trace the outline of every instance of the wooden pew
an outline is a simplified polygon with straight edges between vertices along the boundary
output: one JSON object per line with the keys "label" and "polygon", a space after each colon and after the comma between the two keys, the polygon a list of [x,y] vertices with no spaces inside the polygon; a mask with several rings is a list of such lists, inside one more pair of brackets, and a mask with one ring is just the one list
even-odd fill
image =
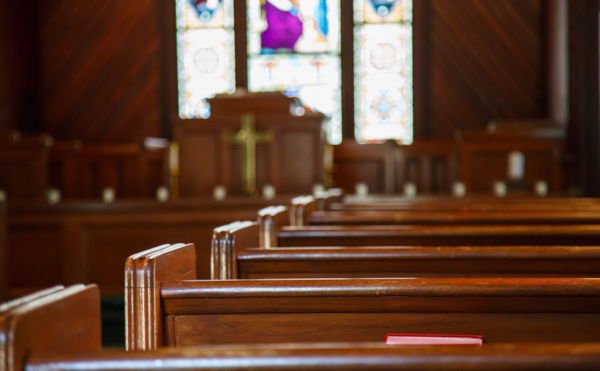
{"label": "wooden pew", "polygon": [[7,262],[8,256],[6,245],[6,206],[4,201],[0,199],[0,303],[8,298],[8,266]]}
{"label": "wooden pew", "polygon": [[596,211],[537,211],[533,210],[519,211],[395,211],[374,211],[370,210],[350,211],[326,211],[314,210],[308,216],[307,225],[555,225],[578,224],[600,224],[600,212]]}
{"label": "wooden pew", "polygon": [[334,203],[330,206],[330,210],[354,210],[391,211],[497,211],[568,211],[591,212],[600,210],[600,200],[596,198],[522,197],[508,197],[504,198],[485,196],[469,196],[461,198],[430,196],[421,196],[414,198],[391,196],[373,196],[364,197],[346,196],[343,203]]}
{"label": "wooden pew", "polygon": [[303,227],[285,226],[278,232],[278,246],[396,246],[405,245],[428,246],[453,246],[484,245],[497,246],[520,245],[532,245],[545,246],[552,245],[585,246],[596,246],[600,238],[600,225],[510,225],[506,226],[498,225],[441,225],[363,226],[313,226]]}
{"label": "wooden pew", "polygon": [[467,368],[475,370],[504,369],[593,369],[600,361],[600,343],[518,344],[485,344],[480,347],[387,346],[380,341],[376,343],[309,343],[208,346],[189,348],[175,348],[146,352],[126,352],[115,350],[100,351],[97,311],[99,296],[96,287],[77,285],[69,288],[55,287],[0,306],[0,369],[5,371],[96,370],[212,370],[216,368],[239,369],[281,369],[288,370],[345,369],[371,370],[396,369],[425,370],[443,367],[448,370],[461,370]]}
{"label": "wooden pew", "polygon": [[[553,245],[574,246],[597,246],[600,239],[600,225],[596,224],[577,223],[577,217],[569,223],[560,223],[560,215],[556,214],[556,220],[552,225],[542,224],[544,212],[540,215],[535,223],[526,218],[512,222],[509,217],[505,217],[499,212],[490,217],[488,222],[475,223],[475,219],[464,219],[475,224],[443,223],[444,217],[437,218],[438,223],[432,223],[401,225],[343,225],[326,225],[306,226],[307,222],[303,222],[303,226],[287,225],[287,220],[293,221],[292,212],[284,208],[272,208],[263,212],[259,219],[261,234],[266,234],[261,239],[272,241],[271,246],[289,247],[312,246],[479,246],[505,246],[514,245],[549,246]],[[304,204],[296,202],[295,213],[303,207],[308,211],[314,201],[306,198]],[[358,222],[363,221],[369,223],[368,219],[356,213]],[[492,223],[493,219],[513,224]],[[373,211],[372,216],[377,217],[378,213]],[[533,219],[537,218],[534,213],[530,213]],[[311,212],[303,212],[304,217]],[[452,220],[452,214],[446,216]],[[319,215],[315,210],[311,213]],[[522,225],[516,223],[523,221]],[[586,213],[591,218],[595,217]]]}
{"label": "wooden pew", "polygon": [[192,281],[195,264],[194,247],[189,245],[175,246],[170,245],[137,254],[129,259],[126,266],[127,348],[131,350],[149,350],[164,346],[178,347],[189,345],[295,341],[299,342],[378,341],[388,332],[482,334],[487,342],[600,342],[600,278],[442,278],[390,279],[235,280]]}
{"label": "wooden pew", "polygon": [[41,355],[33,354],[27,362],[27,371],[55,371],[59,368],[63,371],[100,370],[104,371],[139,370],[213,370],[217,369],[258,370],[421,370],[596,370],[600,359],[600,344],[490,344],[479,347],[400,347],[371,343],[318,344],[310,343],[293,344],[269,344],[213,346],[168,349],[150,352],[122,352],[110,351],[77,355]]}
{"label": "wooden pew", "polygon": [[210,275],[210,246],[213,229],[234,220],[255,219],[257,210],[273,204],[289,204],[290,196],[281,195],[272,200],[253,198],[232,197],[219,201],[209,198],[202,198],[161,202],[145,200],[118,200],[110,205],[99,202],[65,202],[55,205],[44,203],[12,202],[8,205],[7,224],[8,271],[10,286],[10,296],[15,297],[55,284],[98,283],[103,296],[123,295],[123,267],[128,256],[144,249],[171,241],[193,242],[198,250],[198,277],[208,279]]}
{"label": "wooden pew", "polygon": [[[307,278],[317,277],[509,277],[600,277],[600,246],[405,246],[371,247],[356,246],[350,247],[278,247],[272,244],[267,246],[262,245],[259,236],[264,235],[258,224],[253,222],[237,222],[217,228],[213,235],[211,259],[211,279]],[[262,210],[263,219],[268,212],[271,208]]]}
{"label": "wooden pew", "polygon": [[43,200],[48,186],[48,153],[49,149],[52,144],[52,139],[46,135],[39,135],[25,136],[15,132],[7,137],[0,135],[0,189],[6,193],[8,199],[14,200],[23,199],[29,199]]}
{"label": "wooden pew", "polygon": [[99,292],[95,285],[75,285],[67,288],[55,287],[6,304],[0,307],[0,330],[4,336],[0,336],[0,368],[7,370],[24,370],[27,357],[31,354],[42,352],[69,352],[100,351],[101,345]]}
{"label": "wooden pew", "polygon": [[101,199],[104,188],[110,188],[115,191],[117,198],[155,198],[157,189],[162,186],[167,187],[169,183],[168,162],[168,146],[163,148],[148,148],[138,143],[106,144],[86,144],[76,141],[55,142],[50,152],[50,180],[51,186],[61,191],[63,199]]}

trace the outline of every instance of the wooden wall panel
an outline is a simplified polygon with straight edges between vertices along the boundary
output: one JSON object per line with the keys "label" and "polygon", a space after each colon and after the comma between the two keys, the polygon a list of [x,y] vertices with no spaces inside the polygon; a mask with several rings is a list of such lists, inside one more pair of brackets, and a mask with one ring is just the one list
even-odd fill
{"label": "wooden wall panel", "polygon": [[37,19],[36,6],[37,0],[27,2],[21,1],[0,1],[0,129],[9,129],[36,130],[38,125],[36,103],[37,94],[36,90],[38,65],[37,52]]}
{"label": "wooden wall panel", "polygon": [[42,109],[45,129],[58,138],[79,139],[88,142],[122,142],[136,140],[145,136],[157,136],[160,131],[160,43],[158,1],[120,0],[50,0],[39,3]]}
{"label": "wooden wall panel", "polygon": [[543,58],[543,2],[539,0],[431,0],[429,39],[429,100],[428,104],[433,137],[444,138],[451,137],[456,129],[482,129],[490,120],[501,119],[538,118],[545,114],[543,86],[545,75],[545,64]]}

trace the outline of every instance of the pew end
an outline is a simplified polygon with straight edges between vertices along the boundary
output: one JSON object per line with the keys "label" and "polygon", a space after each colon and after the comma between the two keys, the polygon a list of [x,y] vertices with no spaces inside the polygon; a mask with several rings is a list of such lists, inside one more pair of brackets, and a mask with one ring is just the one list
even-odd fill
{"label": "pew end", "polygon": [[259,246],[262,248],[270,248],[277,247],[277,234],[279,230],[290,222],[291,215],[290,208],[283,206],[269,206],[258,211],[257,221],[259,228],[260,238]]}
{"label": "pew end", "polygon": [[162,281],[192,280],[197,278],[196,261],[196,249],[194,244],[183,244],[165,244],[130,256],[125,262],[125,316],[126,350],[145,350],[156,349],[163,334],[161,318],[160,291]]}
{"label": "pew end", "polygon": [[311,196],[299,196],[291,199],[290,212],[290,225],[299,227],[307,225],[310,214],[318,209],[318,201],[315,197]]}
{"label": "pew end", "polygon": [[[256,222],[247,221],[231,223],[214,229],[211,247],[211,279],[215,280],[236,279],[238,275],[236,261],[237,251],[245,248],[258,246],[259,242],[259,227]],[[273,219],[268,219],[266,226],[273,226]],[[263,236],[262,230],[260,236]]]}
{"label": "pew end", "polygon": [[61,286],[56,286],[0,305],[0,369],[5,369],[9,371],[23,370],[27,359],[30,354],[39,353],[62,352],[96,352],[101,350],[100,295],[97,285],[86,285],[79,284],[65,288]]}

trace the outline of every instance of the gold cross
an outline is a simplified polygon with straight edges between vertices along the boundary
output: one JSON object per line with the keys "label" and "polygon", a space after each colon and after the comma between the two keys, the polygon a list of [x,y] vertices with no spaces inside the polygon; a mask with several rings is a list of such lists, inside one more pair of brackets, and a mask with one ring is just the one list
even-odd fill
{"label": "gold cross", "polygon": [[256,144],[270,142],[273,140],[273,134],[270,132],[265,132],[259,133],[254,130],[255,119],[254,115],[250,113],[245,113],[241,119],[241,129],[237,133],[228,135],[229,143],[239,144],[243,146],[242,155],[244,185],[244,189],[245,193],[252,195],[256,193]]}

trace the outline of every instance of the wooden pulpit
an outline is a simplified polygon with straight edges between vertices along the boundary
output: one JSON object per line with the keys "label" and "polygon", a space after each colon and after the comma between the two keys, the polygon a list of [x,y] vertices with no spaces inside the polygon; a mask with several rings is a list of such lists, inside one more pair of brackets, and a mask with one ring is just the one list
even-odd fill
{"label": "wooden pulpit", "polygon": [[179,147],[179,193],[181,197],[211,196],[216,187],[223,187],[228,195],[259,195],[265,186],[272,186],[278,194],[308,193],[315,184],[324,184],[324,155],[325,135],[323,127],[324,114],[306,111],[292,99],[279,92],[254,93],[239,91],[231,95],[218,95],[210,100],[211,116],[203,120],[179,120],[174,127],[175,140]]}

